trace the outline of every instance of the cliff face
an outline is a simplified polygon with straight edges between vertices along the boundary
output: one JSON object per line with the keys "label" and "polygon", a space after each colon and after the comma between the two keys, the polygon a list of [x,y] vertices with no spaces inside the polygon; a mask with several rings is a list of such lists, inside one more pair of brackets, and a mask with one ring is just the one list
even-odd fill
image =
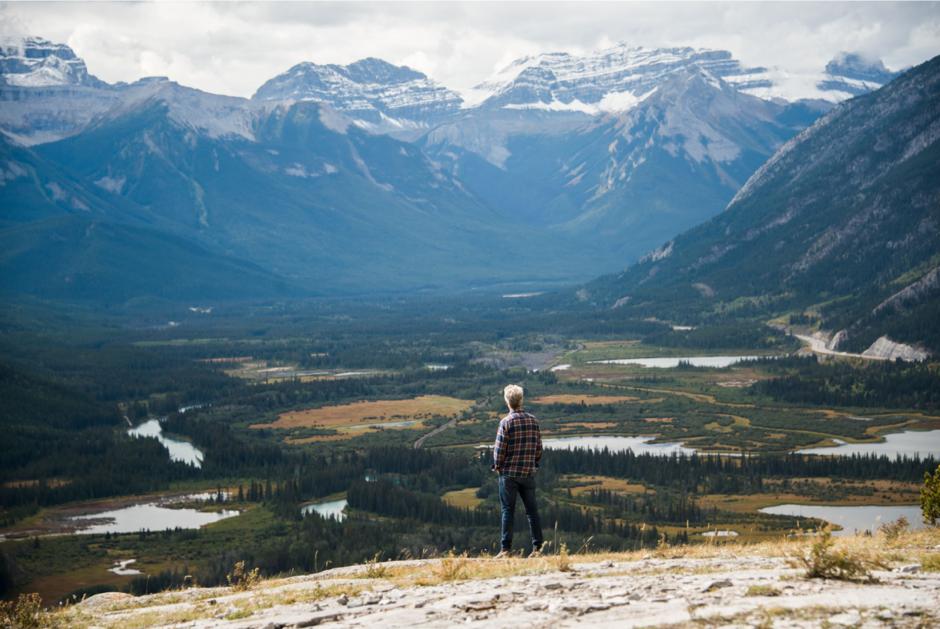
{"label": "cliff face", "polygon": [[881,565],[869,582],[807,579],[793,558],[807,554],[809,542],[797,541],[749,545],[679,547],[650,553],[572,556],[569,564],[558,557],[506,560],[453,558],[382,563],[336,569],[314,575],[271,580],[239,593],[231,588],[193,589],[135,598],[125,594],[100,594],[57,614],[60,620],[104,627],[135,625],[205,627],[259,627],[362,626],[402,627],[503,626],[600,626],[623,627],[676,624],[818,626],[824,623],[853,626],[930,626],[940,620],[940,572],[925,571],[940,549],[940,531],[935,529],[906,534],[889,542],[884,536],[842,538],[836,543],[852,557],[862,556]]}

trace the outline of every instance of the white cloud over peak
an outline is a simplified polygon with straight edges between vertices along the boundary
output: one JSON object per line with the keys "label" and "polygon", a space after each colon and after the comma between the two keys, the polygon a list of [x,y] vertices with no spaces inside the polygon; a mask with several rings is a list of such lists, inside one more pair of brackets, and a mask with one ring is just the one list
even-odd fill
{"label": "white cloud over peak", "polygon": [[11,3],[0,6],[0,33],[5,38],[27,34],[67,43],[86,60],[90,72],[107,81],[132,81],[146,75],[165,75],[183,84],[218,93],[249,97],[263,82],[301,61],[346,64],[370,55],[413,67],[453,89],[468,89],[519,57],[558,50],[578,54],[624,42],[650,47],[685,46],[727,49],[748,65],[776,66],[795,74],[818,71],[841,50],[853,51],[884,60],[892,70],[911,66],[940,53],[940,4],[934,3],[516,3],[96,3],[70,2],[66,3]]}

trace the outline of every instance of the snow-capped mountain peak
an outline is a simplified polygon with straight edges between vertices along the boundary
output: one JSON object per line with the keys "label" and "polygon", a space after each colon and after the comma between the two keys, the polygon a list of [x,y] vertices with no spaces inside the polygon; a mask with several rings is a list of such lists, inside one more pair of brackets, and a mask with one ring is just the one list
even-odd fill
{"label": "snow-capped mountain peak", "polygon": [[83,60],[75,55],[74,51],[67,45],[54,43],[38,37],[29,37],[17,43],[0,45],[0,84],[22,87],[42,87],[72,85],[98,86],[103,83],[89,73]]}
{"label": "snow-capped mountain peak", "polygon": [[629,105],[632,98],[638,98],[654,89],[671,74],[690,67],[704,68],[717,77],[732,75],[745,76],[763,71],[763,68],[745,68],[726,51],[686,48],[653,49],[621,43],[613,47],[581,56],[560,52],[543,54],[517,60],[486,81],[477,86],[475,90],[490,93],[481,106],[507,108],[545,108],[556,102],[564,105],[583,104],[582,110],[599,112],[610,111],[611,107],[602,105],[619,100]]}
{"label": "snow-capped mountain peak", "polygon": [[257,101],[288,100],[306,100],[326,103],[333,109],[358,120],[364,128],[396,134],[426,128],[430,122],[459,110],[462,101],[458,94],[438,84],[423,74],[406,66],[396,66],[381,59],[367,58],[345,66],[333,64],[322,65],[309,62],[300,63],[262,85],[252,98]]}

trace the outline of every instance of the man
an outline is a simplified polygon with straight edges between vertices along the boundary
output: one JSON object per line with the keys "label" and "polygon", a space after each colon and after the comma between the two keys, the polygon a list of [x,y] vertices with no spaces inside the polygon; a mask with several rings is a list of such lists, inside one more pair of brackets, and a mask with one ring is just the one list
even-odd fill
{"label": "man", "polygon": [[504,398],[510,412],[500,422],[494,449],[494,469],[499,475],[499,494],[501,505],[501,550],[496,558],[508,557],[512,549],[513,526],[517,494],[522,497],[529,525],[532,543],[531,557],[539,557],[543,539],[540,520],[537,508],[534,476],[542,456],[542,443],[538,421],[533,415],[523,410],[524,390],[518,385],[507,385],[504,390]]}

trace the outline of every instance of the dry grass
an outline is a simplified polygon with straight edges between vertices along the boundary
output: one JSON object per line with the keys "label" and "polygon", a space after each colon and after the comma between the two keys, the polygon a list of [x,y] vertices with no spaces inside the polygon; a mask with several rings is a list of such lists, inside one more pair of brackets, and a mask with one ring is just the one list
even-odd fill
{"label": "dry grass", "polygon": [[[285,439],[285,443],[292,445],[300,445],[312,443],[342,441],[347,440],[356,435],[351,431],[343,431],[345,432],[331,434],[317,435],[299,438],[289,438]],[[366,432],[365,430],[360,432]]]}
{"label": "dry grass", "polygon": [[279,415],[277,420],[268,424],[254,424],[251,428],[332,428],[351,427],[364,424],[380,424],[384,422],[392,422],[430,419],[436,417],[453,417],[473,406],[473,401],[459,399],[445,396],[426,395],[410,399],[367,401],[288,412]]}
{"label": "dry grass", "polygon": [[[917,531],[903,530],[893,540],[884,534],[830,539],[821,546],[819,537],[791,539],[782,536],[775,540],[752,544],[732,543],[720,545],[703,544],[663,548],[657,551],[570,553],[564,548],[557,554],[528,560],[518,557],[496,560],[487,556],[475,558],[451,553],[442,559],[413,564],[373,562],[372,577],[368,565],[363,566],[358,576],[363,581],[349,582],[357,575],[347,575],[337,580],[318,578],[314,582],[283,579],[263,581],[249,592],[238,593],[217,589],[172,592],[120,601],[99,612],[78,606],[50,613],[51,624],[72,627],[133,628],[214,618],[223,603],[230,619],[249,618],[258,611],[275,606],[306,603],[342,595],[353,596],[373,588],[369,578],[400,587],[429,586],[458,581],[493,579],[579,570],[581,565],[614,561],[623,564],[622,575],[651,574],[698,574],[725,569],[717,564],[629,564],[654,557],[696,559],[761,557],[792,558],[809,554],[815,546],[822,549],[824,557],[835,554],[854,560],[861,558],[884,567],[917,563],[925,570],[940,570],[940,555],[934,549],[940,542],[940,528],[931,528]],[[776,596],[776,588],[771,584],[757,584],[748,589],[747,596]],[[620,574],[616,569],[602,573],[608,576]]]}
{"label": "dry grass", "polygon": [[582,429],[595,430],[602,430],[617,427],[619,424],[612,422],[567,422],[558,425],[559,430],[555,431],[543,431],[547,433],[556,432],[563,432]]}
{"label": "dry grass", "polygon": [[777,596],[781,595],[781,591],[776,587],[769,585],[751,585],[746,592],[746,596]]}
{"label": "dry grass", "polygon": [[574,404],[597,405],[613,404],[638,401],[640,398],[629,396],[607,395],[569,394],[556,394],[541,397],[530,400],[531,403],[544,405],[553,404]]}
{"label": "dry grass", "polygon": [[624,479],[603,476],[585,475],[571,475],[563,477],[565,481],[571,482],[577,485],[571,488],[572,494],[576,496],[600,489],[626,494],[641,494],[649,492],[653,494],[653,490],[648,490],[644,485],[637,483],[632,483]]}
{"label": "dry grass", "polygon": [[442,496],[442,500],[449,505],[454,507],[474,509],[484,501],[476,495],[478,488],[466,488],[464,489],[447,492]]}
{"label": "dry grass", "polygon": [[922,556],[921,561],[921,568],[926,572],[940,572],[940,553],[929,553]]}

